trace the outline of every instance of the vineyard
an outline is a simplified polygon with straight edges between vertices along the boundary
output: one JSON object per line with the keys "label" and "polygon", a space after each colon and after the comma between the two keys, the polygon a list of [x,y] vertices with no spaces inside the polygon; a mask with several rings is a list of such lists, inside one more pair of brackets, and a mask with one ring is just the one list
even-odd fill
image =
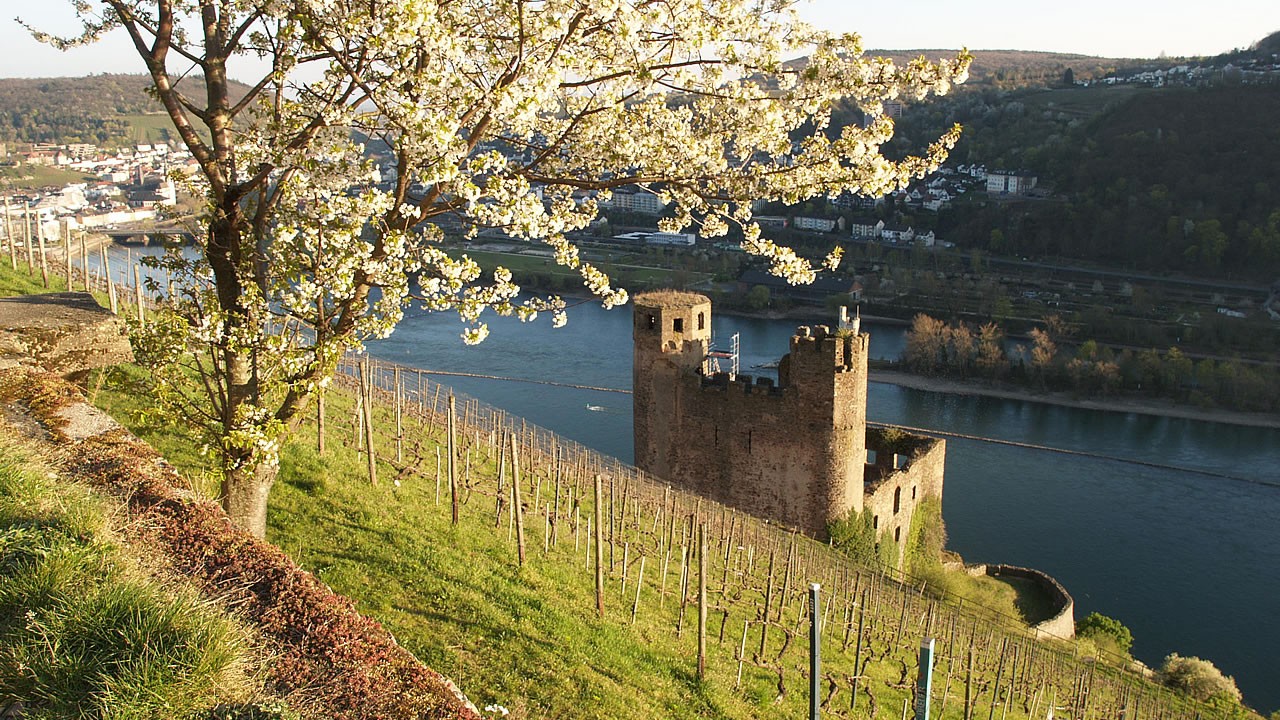
{"label": "vineyard", "polygon": [[[1200,705],[1153,682],[1134,667],[1086,658],[1072,640],[1040,640],[1021,622],[952,597],[895,572],[858,566],[823,543],[670,487],[639,471],[440,385],[418,370],[351,356],[317,406],[315,421],[285,453],[285,468],[273,496],[272,537],[281,547],[384,624],[424,661],[458,681],[478,705],[517,698],[529,717],[799,717],[809,703],[809,622],[816,615],[822,650],[820,715],[830,718],[906,718],[913,710],[921,642],[933,637],[932,718],[1125,718],[1235,717],[1241,710]],[[153,302],[137,285],[141,270],[115,268],[119,286],[107,286],[103,277],[45,258],[44,276],[98,289],[122,315],[146,323]],[[134,370],[102,382],[100,400],[165,452],[186,442],[169,430],[126,418],[140,401]],[[604,661],[616,651],[631,664],[612,668]],[[65,245],[82,263],[88,250]],[[38,274],[43,263],[29,255],[29,268]],[[818,584],[818,605],[811,607],[811,585]],[[614,684],[632,687],[611,700]]]}

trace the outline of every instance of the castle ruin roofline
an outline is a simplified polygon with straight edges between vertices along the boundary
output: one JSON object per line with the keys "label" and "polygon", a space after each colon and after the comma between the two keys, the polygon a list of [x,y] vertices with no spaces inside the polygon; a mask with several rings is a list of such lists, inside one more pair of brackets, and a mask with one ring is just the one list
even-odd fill
{"label": "castle ruin roofline", "polygon": [[688,308],[711,303],[710,299],[703,295],[696,293],[671,289],[663,289],[638,293],[632,299],[634,306],[650,308],[658,307],[677,308]]}

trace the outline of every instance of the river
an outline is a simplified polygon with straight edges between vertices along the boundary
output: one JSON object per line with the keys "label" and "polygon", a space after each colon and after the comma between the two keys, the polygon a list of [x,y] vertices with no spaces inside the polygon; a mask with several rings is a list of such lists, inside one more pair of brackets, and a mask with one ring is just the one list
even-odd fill
{"label": "river", "polygon": [[[869,385],[869,420],[1095,454],[1067,454],[969,439],[949,439],[943,508],[951,548],[971,562],[1001,562],[1040,568],[1060,580],[1075,597],[1077,620],[1093,610],[1119,619],[1134,632],[1134,657],[1156,667],[1169,652],[1205,657],[1236,679],[1248,703],[1264,712],[1280,708],[1280,665],[1270,655],[1280,641],[1280,527],[1280,430],[1055,406],[1021,401],[926,392],[874,382]],[[507,318],[491,319],[492,336],[478,347],[463,346],[456,315],[411,311],[392,336],[369,346],[378,357],[415,367],[630,390],[632,357],[630,307],[606,311],[589,302],[571,310],[568,326],[553,331],[546,316],[529,325]],[[632,458],[632,411],[630,394],[461,377],[441,377],[442,382],[599,451],[630,462]],[[771,374],[773,370],[752,368],[780,359],[797,322],[716,315],[713,321],[716,342],[726,350],[734,332],[741,342],[741,372]],[[871,338],[872,358],[897,358],[904,347],[903,328],[863,323]],[[813,322],[831,322],[816,310]],[[1124,458],[1167,467],[1122,462]]]}
{"label": "river", "polygon": [[[1037,567],[1057,577],[1075,597],[1077,620],[1093,610],[1117,618],[1134,631],[1134,656],[1154,666],[1169,652],[1206,657],[1235,677],[1249,704],[1270,710],[1280,707],[1280,680],[1269,649],[1280,644],[1280,625],[1273,617],[1280,608],[1280,544],[1280,430],[920,391],[874,382],[869,386],[869,420],[1091,453],[1107,457],[1064,454],[975,440],[949,439],[943,507],[951,548],[971,562],[1000,562]],[[589,303],[571,310],[569,325],[553,331],[544,317],[531,325],[500,318],[491,321],[492,336],[480,346],[465,347],[457,337],[462,327],[454,315],[411,313],[391,337],[370,347],[375,356],[422,368],[625,389],[631,388],[631,309],[604,311]],[[443,377],[440,381],[598,450],[631,461],[631,397],[625,394],[461,377]],[[731,334],[739,333],[742,373],[772,373],[752,367],[780,359],[797,322],[716,316],[713,325],[717,345],[727,349]],[[897,358],[904,343],[902,328],[866,324],[873,358]],[[1126,458],[1167,467],[1132,464],[1109,458]]]}

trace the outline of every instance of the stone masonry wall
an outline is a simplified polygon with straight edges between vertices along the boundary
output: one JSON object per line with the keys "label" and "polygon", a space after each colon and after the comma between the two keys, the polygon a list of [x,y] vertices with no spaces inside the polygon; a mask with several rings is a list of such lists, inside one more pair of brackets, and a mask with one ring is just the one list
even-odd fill
{"label": "stone masonry wall", "polygon": [[791,340],[791,352],[779,362],[779,383],[725,374],[707,377],[702,372],[711,337],[709,300],[699,295],[666,291],[635,297],[634,326],[635,457],[637,465],[651,474],[730,505],[819,536],[825,535],[827,521],[851,509],[861,510],[865,448],[866,370],[867,335],[833,334],[827,327],[801,328]]}
{"label": "stone masonry wall", "polygon": [[[946,444],[944,440],[924,436],[904,434],[904,439],[900,443],[908,446],[908,453],[898,455],[882,447],[877,447],[877,436],[869,431],[867,445],[869,450],[875,451],[877,462],[866,466],[867,479],[864,512],[872,512],[874,526],[880,534],[881,542],[891,539],[898,544],[900,558],[905,551],[914,514],[921,501],[928,497],[942,498]],[[899,466],[894,468],[895,456]]]}

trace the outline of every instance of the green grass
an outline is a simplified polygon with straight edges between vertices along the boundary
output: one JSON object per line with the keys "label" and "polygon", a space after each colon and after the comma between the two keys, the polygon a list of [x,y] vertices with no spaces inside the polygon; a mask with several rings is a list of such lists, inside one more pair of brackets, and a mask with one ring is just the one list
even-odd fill
{"label": "green grass", "polygon": [[[168,115],[162,112],[155,113],[118,115],[114,118],[128,123],[131,129],[130,136],[134,144],[143,144],[168,143],[172,146],[181,146],[181,141]],[[207,130],[199,134],[207,139]],[[204,127],[197,125],[198,131]]]}
{"label": "green grass", "polygon": [[30,717],[147,718],[205,717],[217,705],[237,705],[262,697],[253,670],[255,660],[247,632],[228,616],[212,608],[191,589],[157,581],[141,569],[145,560],[116,538],[112,525],[121,511],[83,487],[59,480],[31,451],[6,440],[0,442],[0,706],[21,699]]}
{"label": "green grass", "polygon": [[[435,452],[443,432],[408,420],[406,453],[416,446],[424,462],[397,487],[393,464],[380,461],[378,484],[368,481],[364,459],[351,448],[353,399],[338,388],[330,391],[326,456],[315,453],[314,424],[308,424],[282,455],[281,473],[271,497],[269,537],[307,569],[384,624],[406,648],[436,670],[455,680],[477,705],[501,704],[517,717],[609,718],[798,717],[807,709],[802,582],[797,578],[784,623],[798,633],[781,661],[787,693],[779,699],[776,674],[747,665],[739,688],[735,656],[746,619],[755,616],[765,559],[759,556],[753,581],[721,593],[721,562],[712,554],[707,678],[696,678],[696,605],[690,605],[679,633],[678,550],[668,574],[666,599],[658,599],[660,559],[645,532],[628,531],[633,550],[627,592],[621,592],[621,564],[606,578],[606,617],[597,618],[584,538],[575,551],[571,525],[563,525],[560,545],[543,552],[543,521],[527,494],[528,563],[521,569],[505,518],[494,529],[494,465],[478,452],[472,468],[472,491],[463,497],[460,525],[451,526],[447,482],[436,501]],[[940,614],[933,632],[945,635],[947,611],[914,592],[901,596],[882,585],[867,610],[869,663],[862,683],[872,686],[880,713],[898,714],[910,690],[899,686],[903,672],[914,673],[914,651],[931,612]],[[960,718],[964,691],[964,649],[971,629],[978,640],[977,686],[989,688],[1001,670],[989,641],[1027,644],[1020,631],[985,611],[960,617],[954,646],[940,641],[935,684],[952,675],[944,713],[935,697],[935,717]],[[135,417],[145,401],[137,371],[115,372],[97,397],[120,418]],[[135,428],[187,473],[208,473],[208,463],[171,429],[139,425]],[[1065,698],[1078,679],[1069,650],[1038,646],[1039,674],[1048,675],[1054,662],[1064,663],[1051,691]],[[967,583],[965,607],[997,597],[1005,613],[1015,615],[1011,587],[953,574],[953,582]],[[824,673],[838,681],[853,675],[853,647],[842,651],[839,629],[830,629],[824,637]],[[1121,686],[1134,680],[1104,669],[1091,702],[1102,708],[1118,701]],[[630,617],[638,568],[634,548],[648,547],[644,586],[635,625]],[[1030,695],[1013,703],[1008,717],[1026,717]],[[374,427],[388,428],[393,421],[386,407],[378,406]],[[395,457],[391,439],[379,436],[380,457]],[[976,713],[989,711],[990,690],[980,690]],[[759,645],[758,625],[748,631],[748,656]],[[782,635],[776,628],[770,634],[770,649],[776,653]],[[859,690],[859,713],[867,712],[866,694]],[[721,611],[731,610],[721,641]],[[847,708],[847,684],[835,704]],[[1103,686],[1105,673],[1114,673],[1115,686]],[[544,474],[543,501],[551,494]]]}
{"label": "green grass", "polygon": [[[281,480],[273,491],[269,533],[273,540],[335,589],[358,599],[360,609],[380,619],[402,643],[432,667],[459,682],[480,706],[495,703],[520,711],[517,716],[598,718],[655,717],[667,718],[789,716],[803,711],[804,701],[794,685],[781,705],[772,705],[776,691],[769,675],[747,669],[742,691],[734,691],[733,645],[741,633],[741,621],[732,621],[724,644],[714,641],[719,624],[714,622],[707,681],[696,678],[696,609],[688,609],[683,634],[676,633],[678,598],[672,594],[660,610],[653,584],[660,568],[655,557],[647,558],[646,584],[636,625],[630,626],[636,566],[625,596],[617,573],[607,580],[606,616],[602,621],[594,615],[594,587],[585,566],[585,537],[576,553],[571,535],[561,537],[561,547],[543,553],[543,520],[529,511],[526,517],[530,562],[521,569],[504,521],[500,530],[493,529],[494,496],[475,492],[462,507],[463,523],[451,527],[447,497],[435,504],[434,444],[424,443],[428,471],[396,488],[388,481],[389,467],[377,487],[369,485],[363,460],[333,438],[325,459],[312,452],[314,435],[306,431],[283,457]],[[330,418],[339,418],[351,407],[347,399],[332,397]],[[831,659],[832,672],[842,665],[840,658]],[[472,470],[493,473],[490,464]]]}
{"label": "green grass", "polygon": [[[326,457],[316,455],[314,428],[309,426],[283,453],[280,477],[272,492],[268,537],[335,590],[356,600],[358,609],[380,620],[406,648],[436,670],[457,681],[478,705],[501,704],[518,717],[620,718],[789,717],[804,711],[800,671],[787,666],[788,696],[775,706],[776,676],[746,667],[742,689],[736,690],[734,652],[742,631],[743,604],[756,598],[739,598],[722,643],[716,641],[720,622],[712,612],[709,675],[704,682],[696,678],[696,605],[687,608],[683,631],[677,635],[679,567],[671,568],[664,607],[659,609],[655,578],[660,568],[655,557],[647,558],[640,610],[634,627],[629,621],[638,567],[634,556],[626,596],[618,574],[609,577],[605,619],[595,617],[592,577],[585,569],[585,526],[577,553],[567,530],[559,548],[542,552],[542,520],[530,511],[525,522],[531,562],[519,568],[514,543],[507,539],[505,515],[501,531],[493,528],[494,497],[477,490],[462,506],[463,523],[453,528],[445,488],[438,506],[434,479],[436,441],[415,429],[411,438],[422,441],[423,473],[395,487],[393,467],[381,463],[379,484],[369,484],[364,459],[342,441],[351,439],[351,399],[340,392],[329,393],[330,434]],[[134,371],[116,371],[98,394],[98,402],[135,427],[185,473],[207,474],[207,462],[170,429],[136,424],[145,396],[134,383],[142,377]],[[852,673],[850,658],[833,655],[827,660],[830,673]],[[896,665],[872,665],[873,676],[885,680],[897,678]],[[877,697],[899,708],[907,694],[886,689]],[[476,463],[472,474],[492,478],[493,464]],[[799,603],[792,605],[788,622],[799,621]],[[208,492],[216,487],[211,478],[200,484]],[[383,447],[382,456],[395,456],[392,447]],[[378,423],[391,421],[383,410]]]}
{"label": "green grass", "polygon": [[50,287],[45,289],[37,260],[34,274],[27,273],[25,250],[19,248],[17,261],[18,271],[12,270],[7,245],[0,245],[0,297],[32,294],[36,293],[66,291],[65,277],[59,276],[52,266],[50,268],[49,279]]}
{"label": "green grass", "polygon": [[[443,432],[408,420],[407,448],[417,447],[424,461],[397,486],[392,464],[379,461],[379,483],[370,484],[362,457],[352,447],[352,395],[337,387],[329,392],[327,454],[316,454],[314,424],[307,424],[282,454],[281,473],[270,499],[269,538],[330,586],[354,600],[359,610],[381,621],[406,648],[459,685],[481,707],[496,703],[511,709],[514,717],[601,718],[800,717],[807,709],[803,587],[827,568],[828,549],[802,540],[798,557],[809,570],[795,579],[782,624],[797,634],[779,661],[785,692],[780,698],[776,673],[746,665],[739,687],[735,657],[746,620],[756,617],[770,547],[785,555],[789,537],[755,525],[751,541],[729,546],[740,567],[748,544],[758,550],[753,569],[722,586],[720,550],[710,553],[710,625],[706,679],[696,674],[696,605],[689,606],[679,632],[679,546],[667,574],[665,598],[658,595],[661,556],[645,521],[622,535],[632,546],[629,583],[623,593],[620,563],[607,576],[605,617],[597,618],[584,537],[575,548],[571,525],[563,525],[560,545],[543,552],[543,520],[526,484],[528,563],[520,568],[505,516],[494,528],[494,463],[483,451],[473,457],[471,492],[464,493],[460,525],[451,526],[447,488],[436,503],[435,457]],[[1033,644],[1018,628],[966,601],[962,613],[921,593],[878,581],[865,607],[867,658],[855,716],[866,716],[870,687],[880,712],[896,717],[909,695],[916,646],[927,628],[940,638],[935,680],[935,718],[961,718],[965,687],[965,648],[976,642],[974,713],[987,713],[996,703],[990,689],[1004,666],[999,649],[1021,647],[1026,681],[1008,717],[1027,718],[1034,686],[1041,716],[1048,697],[1068,698],[1085,668],[1074,663],[1071,649]],[[97,403],[152,444],[209,495],[216,491],[216,476],[187,431],[147,422],[149,402],[142,369],[125,368],[103,373],[93,386]],[[843,687],[835,705],[848,708],[848,678],[855,674],[852,646],[842,651],[840,612],[848,607],[853,573],[825,578],[826,597],[840,598],[824,640],[824,673]],[[1099,663],[1090,691],[1090,708],[1113,712],[1138,679]],[[636,623],[630,621],[639,549],[647,554],[645,577]],[[384,433],[377,441],[381,458],[394,458],[394,445]],[[392,426],[389,408],[379,403],[374,427]],[[782,629],[770,630],[770,657],[781,647]],[[748,629],[748,656],[759,646],[758,625]],[[542,501],[551,499],[546,466],[542,466]],[[1149,684],[1142,691],[1183,709]],[[583,525],[592,503],[589,490],[583,500]],[[686,498],[676,516],[692,511],[693,501]],[[721,639],[722,609],[730,611]],[[721,511],[703,506],[712,521]]]}
{"label": "green grass", "polygon": [[16,167],[0,166],[0,187],[11,189],[34,189],[52,186],[61,186],[71,183],[78,183],[95,178],[78,171],[73,171],[50,167],[26,165]]}

